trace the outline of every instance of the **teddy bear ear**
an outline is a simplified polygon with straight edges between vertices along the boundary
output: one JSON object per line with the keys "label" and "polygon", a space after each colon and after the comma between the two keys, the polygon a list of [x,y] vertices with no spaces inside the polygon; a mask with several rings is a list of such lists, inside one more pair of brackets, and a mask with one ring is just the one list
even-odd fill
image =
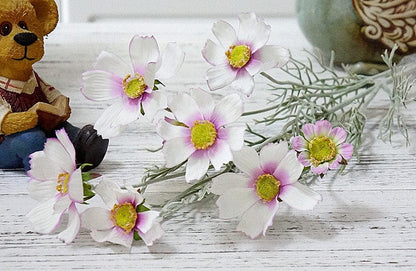
{"label": "teddy bear ear", "polygon": [[47,35],[48,34],[54,30],[58,22],[58,11],[57,6],[54,0],[29,0],[36,12],[36,15],[38,19],[43,27],[43,35]]}

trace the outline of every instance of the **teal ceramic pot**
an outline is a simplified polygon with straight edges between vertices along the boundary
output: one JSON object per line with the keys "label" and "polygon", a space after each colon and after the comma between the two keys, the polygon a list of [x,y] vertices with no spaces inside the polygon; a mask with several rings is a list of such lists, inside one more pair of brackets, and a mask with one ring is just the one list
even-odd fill
{"label": "teal ceramic pot", "polygon": [[335,61],[338,63],[353,63],[361,61],[366,62],[381,62],[381,54],[387,49],[391,49],[394,43],[399,43],[399,48],[398,53],[403,55],[414,52],[416,45],[415,31],[416,17],[416,0],[403,1],[399,0],[297,0],[296,5],[297,16],[299,25],[304,34],[313,46],[317,47],[328,57],[330,56],[332,49],[335,53]]}

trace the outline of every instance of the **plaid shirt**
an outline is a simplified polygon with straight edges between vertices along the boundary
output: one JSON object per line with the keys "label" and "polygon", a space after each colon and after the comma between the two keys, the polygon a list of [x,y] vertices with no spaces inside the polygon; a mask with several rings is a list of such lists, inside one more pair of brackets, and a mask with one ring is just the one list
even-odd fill
{"label": "plaid shirt", "polygon": [[[21,93],[32,94],[38,85],[34,72],[28,81],[22,81],[14,80],[3,77],[0,76],[0,86],[3,90],[19,94]],[[61,95],[61,93],[53,87],[42,80],[40,80],[39,84],[48,101],[51,102]],[[12,112],[11,107],[4,99],[0,97],[0,127],[1,129],[1,124],[4,118],[8,113]],[[0,135],[3,134],[0,129]]]}

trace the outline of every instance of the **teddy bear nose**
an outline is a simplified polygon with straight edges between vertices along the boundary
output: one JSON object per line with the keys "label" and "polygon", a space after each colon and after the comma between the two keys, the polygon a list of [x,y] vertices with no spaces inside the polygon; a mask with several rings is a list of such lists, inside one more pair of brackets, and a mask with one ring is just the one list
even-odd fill
{"label": "teddy bear nose", "polygon": [[14,36],[14,40],[19,44],[23,46],[28,46],[32,44],[37,41],[38,37],[33,33],[20,33]]}

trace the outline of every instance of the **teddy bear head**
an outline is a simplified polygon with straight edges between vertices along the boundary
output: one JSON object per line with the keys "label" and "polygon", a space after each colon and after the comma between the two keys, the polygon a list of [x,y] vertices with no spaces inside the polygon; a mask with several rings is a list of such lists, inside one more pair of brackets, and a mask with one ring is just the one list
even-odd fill
{"label": "teddy bear head", "polygon": [[54,0],[0,0],[0,75],[12,79],[24,81],[28,79],[32,73],[32,65],[43,57],[44,53],[44,36],[50,33],[56,27],[58,20],[58,15],[57,6]]}

